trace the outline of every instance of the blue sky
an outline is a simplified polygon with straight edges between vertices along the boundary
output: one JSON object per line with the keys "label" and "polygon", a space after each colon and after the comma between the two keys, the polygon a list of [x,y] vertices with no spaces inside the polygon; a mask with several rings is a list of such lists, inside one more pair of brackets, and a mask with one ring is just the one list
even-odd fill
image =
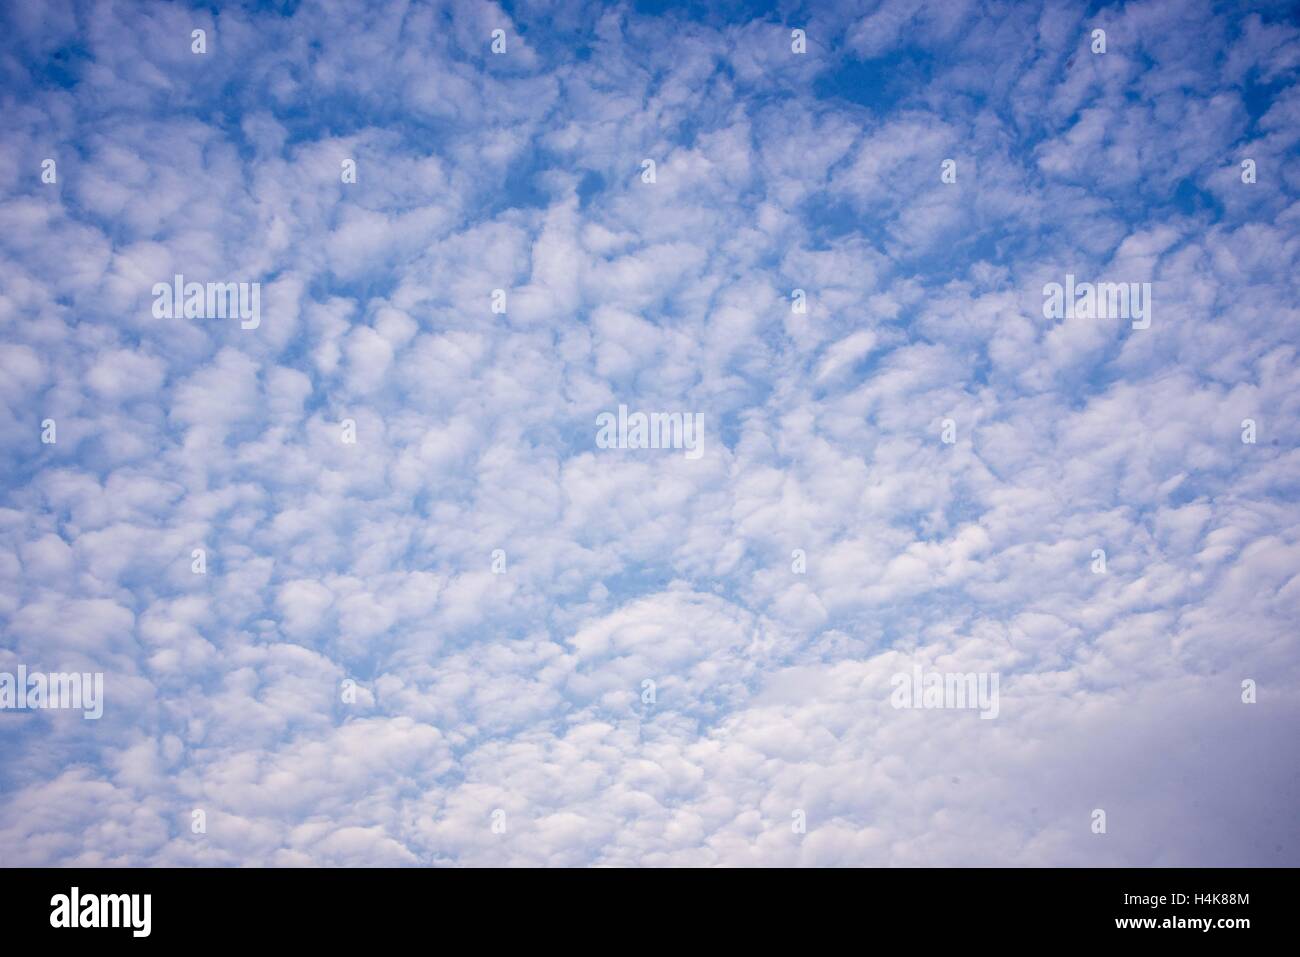
{"label": "blue sky", "polygon": [[[0,863],[46,865],[1297,865],[1300,573],[1298,291],[1300,19],[1288,4],[884,2],[820,4],[320,3],[244,5],[5,3],[0,19],[0,669],[104,672],[104,715],[0,710]],[[190,281],[261,283],[261,322],[153,317],[153,286],[180,272]],[[596,416],[618,409],[703,414],[705,453],[596,446]],[[890,677],[912,670],[1000,676],[1000,713],[893,708]],[[1151,320],[1043,317],[1044,286],[1069,274],[1087,282],[1151,283]]]}

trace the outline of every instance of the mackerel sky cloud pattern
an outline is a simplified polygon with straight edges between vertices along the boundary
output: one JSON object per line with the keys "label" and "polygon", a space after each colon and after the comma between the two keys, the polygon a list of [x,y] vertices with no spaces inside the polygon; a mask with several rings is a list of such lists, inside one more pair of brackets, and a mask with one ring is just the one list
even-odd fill
{"label": "mackerel sky cloud pattern", "polygon": [[[103,673],[101,718],[61,709],[0,709],[0,865],[1074,865],[1300,865],[1300,368],[1300,22],[1293,4],[894,2],[767,5],[545,2],[164,4],[49,2],[0,4],[0,671]],[[258,317],[157,314],[155,286],[257,283]],[[894,678],[984,675],[997,707],[899,706]],[[1148,289],[1149,327],[1099,308],[1044,309],[1066,281]],[[701,455],[630,440],[619,409],[702,421]],[[600,415],[618,419],[617,442],[597,442]]]}

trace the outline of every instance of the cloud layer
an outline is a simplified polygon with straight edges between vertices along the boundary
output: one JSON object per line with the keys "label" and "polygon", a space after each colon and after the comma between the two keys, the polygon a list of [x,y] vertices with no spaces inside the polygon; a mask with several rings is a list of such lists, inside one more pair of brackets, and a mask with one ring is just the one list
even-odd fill
{"label": "cloud layer", "polygon": [[[0,711],[0,865],[1299,865],[1300,371],[1300,27],[1284,5],[1132,2],[1084,15],[1072,4],[866,2],[686,13],[560,1],[202,8],[142,3],[6,5],[0,37],[0,669],[104,672],[105,714]],[[1115,318],[1044,319],[1043,286],[1067,276],[1152,285],[1151,328]],[[704,454],[596,447],[596,416],[619,408],[704,414]],[[260,282],[261,322],[153,317],[151,287],[178,274],[200,282]],[[925,671],[1000,674],[1000,715],[891,707],[891,675]]]}

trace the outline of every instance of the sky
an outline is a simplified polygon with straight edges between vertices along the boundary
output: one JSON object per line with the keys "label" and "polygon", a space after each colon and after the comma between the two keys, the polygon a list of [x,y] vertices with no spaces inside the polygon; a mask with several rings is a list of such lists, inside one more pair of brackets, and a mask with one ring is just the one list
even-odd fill
{"label": "sky", "polygon": [[[1300,369],[1300,14],[1294,4],[942,2],[736,3],[212,3],[0,3],[0,671],[103,674],[102,718],[71,709],[0,709],[0,866],[1300,866]],[[620,410],[701,417],[701,452],[598,442],[598,417]],[[157,286],[184,282],[257,284],[257,319],[160,313]],[[898,706],[897,681],[916,674],[996,679],[997,708]],[[1146,289],[1146,319],[1045,309],[1048,288],[1068,281]]]}

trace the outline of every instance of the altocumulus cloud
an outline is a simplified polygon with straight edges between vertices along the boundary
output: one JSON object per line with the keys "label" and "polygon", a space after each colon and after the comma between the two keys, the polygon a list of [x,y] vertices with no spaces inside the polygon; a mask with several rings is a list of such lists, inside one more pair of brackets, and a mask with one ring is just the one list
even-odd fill
{"label": "altocumulus cloud", "polygon": [[[58,709],[0,710],[0,861],[7,864],[756,865],[1297,865],[1300,576],[1300,308],[1300,27],[1285,3],[1134,2],[1111,5],[873,2],[663,11],[654,4],[518,3],[261,4],[11,3],[0,14],[0,669],[104,674],[102,719]],[[595,442],[597,417],[620,409],[703,416],[703,454]],[[1067,281],[1151,284],[1149,329],[1093,308],[1044,313],[1044,289]],[[895,675],[998,676],[995,719],[946,698],[908,709],[890,702]],[[258,284],[258,322],[201,301],[156,311],[153,288],[180,278],[202,284]]]}

